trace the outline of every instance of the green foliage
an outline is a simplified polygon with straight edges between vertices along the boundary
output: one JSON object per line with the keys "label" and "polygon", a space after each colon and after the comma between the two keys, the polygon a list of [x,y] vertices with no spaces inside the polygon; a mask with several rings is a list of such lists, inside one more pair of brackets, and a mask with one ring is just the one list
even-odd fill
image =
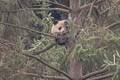
{"label": "green foliage", "polygon": [[[120,35],[115,33],[114,32],[110,30],[106,30],[103,28],[99,28],[95,29],[94,26],[92,30],[89,26],[89,28],[87,28],[83,31],[85,32],[84,34],[80,34],[80,36],[79,41],[78,41],[74,50],[72,54],[73,58],[75,58],[77,60],[81,60],[85,62],[88,61],[94,57],[94,58],[97,57],[97,59],[101,59],[99,61],[102,61],[99,63],[103,63],[104,58],[105,59],[104,55],[106,54],[106,55],[110,57],[108,58],[112,57],[111,54],[112,56],[115,52],[115,50],[116,48],[119,52],[120,48]],[[100,57],[101,54],[101,58]]]}
{"label": "green foliage", "polygon": [[[72,38],[72,37],[74,33],[73,29],[74,31],[76,25],[75,23],[75,20],[73,20],[72,21],[71,16],[68,21],[68,25],[67,25],[69,29],[69,33],[68,37]],[[70,16],[70,15],[69,14],[69,16]]]}
{"label": "green foliage", "polygon": [[51,21],[53,21],[53,17],[51,17],[51,13],[50,13],[42,19],[40,23],[42,27],[43,25],[44,27],[43,33],[44,32],[49,32],[50,34],[50,30],[53,22]]}
{"label": "green foliage", "polygon": [[16,42],[17,46],[16,50],[17,49],[19,51],[23,50],[25,47],[24,41],[20,36],[17,40],[17,44]]}
{"label": "green foliage", "polygon": [[105,57],[104,63],[106,64],[102,65],[106,67],[104,68],[109,68],[110,71],[114,71],[114,75],[112,79],[113,80],[119,80],[120,78],[119,74],[120,76],[120,52],[119,54],[118,50],[116,50],[113,55],[112,58],[109,58],[106,54]]}
{"label": "green foliage", "polygon": [[88,40],[83,36],[84,37],[80,37],[79,43],[78,41],[77,44],[74,50],[72,55],[75,59],[80,60],[81,60],[85,61],[88,57],[96,55],[95,54],[94,47],[89,41],[92,39]]}
{"label": "green foliage", "polygon": [[[96,24],[96,28],[94,27],[90,27],[90,26],[85,28],[82,34],[82,31],[79,38],[79,39],[76,44],[76,46],[72,54],[72,57],[77,60],[81,60],[85,63],[86,63],[88,64],[84,64],[84,69],[82,69],[86,72],[84,73],[94,71],[96,69],[105,66],[103,67],[109,68],[110,70],[110,72],[115,72],[114,75],[113,80],[119,80],[119,74],[120,68],[119,64],[120,66],[119,60],[120,62],[120,54],[119,56],[120,48],[120,34],[118,32],[110,30],[111,29],[104,29],[104,27],[98,27]],[[102,66],[100,65],[104,65]]]}

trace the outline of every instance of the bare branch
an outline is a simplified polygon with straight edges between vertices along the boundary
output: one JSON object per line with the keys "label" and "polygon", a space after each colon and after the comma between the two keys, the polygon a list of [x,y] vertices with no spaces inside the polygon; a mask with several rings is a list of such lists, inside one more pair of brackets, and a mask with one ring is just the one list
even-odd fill
{"label": "bare branch", "polygon": [[21,29],[29,31],[42,35],[51,37],[55,38],[55,36],[45,33],[40,32],[35,30],[23,27],[17,25],[6,23],[0,22],[0,24],[6,25],[10,27],[20,28]]}
{"label": "bare branch", "polygon": [[100,74],[104,73],[108,70],[105,69],[101,69],[103,70],[99,70],[94,72],[88,73],[88,74],[83,76],[83,80],[85,80],[89,78],[90,77]]}
{"label": "bare branch", "polygon": [[96,1],[97,0],[94,0],[91,4],[88,15],[89,18],[92,12],[92,10]]}
{"label": "bare branch", "polygon": [[[81,6],[79,10],[78,11],[78,12],[86,8],[88,8],[92,5],[90,4],[94,4],[92,3],[94,2],[90,3],[86,5]],[[94,3],[95,5],[105,1],[106,0],[98,0]]]}
{"label": "bare branch", "polygon": [[100,12],[100,15],[104,14],[110,10],[114,10],[115,8],[119,8],[118,3],[115,3],[114,6],[110,6],[110,7],[105,9],[104,11]]}
{"label": "bare branch", "polygon": [[118,22],[115,22],[105,27],[105,29],[108,29],[113,27],[119,24],[120,24],[120,21],[116,21]]}
{"label": "bare branch", "polygon": [[35,10],[46,11],[59,11],[67,13],[69,13],[69,10],[64,9],[60,8],[23,8],[25,9],[12,10],[1,10],[0,12],[9,12],[14,13],[22,11],[31,11]]}
{"label": "bare branch", "polygon": [[113,77],[113,76],[112,72],[111,74],[108,74],[96,77],[89,79],[87,80],[101,80]]}
{"label": "bare branch", "polygon": [[54,43],[52,43],[52,44],[45,48],[45,49],[38,51],[35,52],[31,55],[38,55],[45,52],[50,49],[54,47],[54,46],[58,44]]}
{"label": "bare branch", "polygon": [[21,72],[20,74],[27,76],[31,76],[41,78],[46,79],[59,80],[69,80],[67,78],[58,76],[54,76],[42,75],[33,73]]}
{"label": "bare branch", "polygon": [[110,10],[112,8],[106,8],[104,11],[100,12],[100,15],[104,14]]}
{"label": "bare branch", "polygon": [[62,74],[68,78],[68,79],[73,80],[68,74],[63,71],[60,70],[50,65],[44,61],[37,57],[32,55],[23,53],[24,56],[25,54],[25,56],[33,58],[40,62],[46,66]]}
{"label": "bare branch", "polygon": [[23,4],[22,6],[21,0],[17,0],[17,2],[20,8],[23,8]]}

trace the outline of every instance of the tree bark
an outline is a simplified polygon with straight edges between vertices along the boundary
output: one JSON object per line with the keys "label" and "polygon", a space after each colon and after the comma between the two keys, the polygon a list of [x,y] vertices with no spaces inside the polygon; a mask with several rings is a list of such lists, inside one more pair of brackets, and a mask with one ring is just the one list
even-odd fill
{"label": "tree bark", "polygon": [[[72,38],[73,36],[73,42],[72,40],[71,47],[73,48],[69,49],[69,51],[70,49],[69,54],[71,54],[76,44],[76,40],[75,37],[77,33],[80,29],[82,26],[81,17],[80,19],[81,13],[82,12],[78,12],[78,11],[80,7],[80,0],[70,0],[71,15],[72,19],[76,22],[75,23],[73,23],[77,25],[72,27],[76,27],[73,29],[75,29]],[[69,73],[72,78],[76,80],[80,80],[81,77],[82,79],[82,62],[80,61],[78,61],[74,59],[71,57],[70,60],[70,72]]]}
{"label": "tree bark", "polygon": [[82,62],[81,61],[77,61],[73,59],[71,59],[70,62],[70,75],[73,79],[78,80],[80,80],[82,77]]}

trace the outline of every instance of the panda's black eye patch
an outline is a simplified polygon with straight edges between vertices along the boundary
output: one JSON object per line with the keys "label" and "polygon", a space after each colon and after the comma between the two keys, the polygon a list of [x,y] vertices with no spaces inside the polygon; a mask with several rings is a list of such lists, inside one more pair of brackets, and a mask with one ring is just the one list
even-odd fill
{"label": "panda's black eye patch", "polygon": [[57,28],[60,30],[63,28],[61,27]]}
{"label": "panda's black eye patch", "polygon": [[58,20],[55,20],[53,23],[55,26],[58,22]]}

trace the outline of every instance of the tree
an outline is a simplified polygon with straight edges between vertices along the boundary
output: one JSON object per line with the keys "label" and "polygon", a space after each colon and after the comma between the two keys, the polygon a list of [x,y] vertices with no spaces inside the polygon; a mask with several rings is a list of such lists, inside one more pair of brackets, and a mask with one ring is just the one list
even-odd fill
{"label": "tree", "polygon": [[[26,11],[32,11],[36,10],[45,11],[58,11],[63,12],[69,14],[70,22],[69,20],[70,30],[71,30],[69,43],[67,43],[68,48],[67,50],[68,56],[67,54],[69,65],[70,63],[70,68],[67,73],[56,68],[50,65],[41,59],[43,57],[35,56],[28,53],[34,53],[34,50],[33,52],[31,51],[19,51],[24,55],[28,57],[33,58],[48,67],[52,69],[65,76],[65,77],[52,76],[40,75],[39,74],[22,72],[23,75],[28,75],[36,77],[40,77],[45,79],[60,80],[98,80],[110,78],[112,77],[115,79],[119,73],[119,47],[120,45],[117,43],[120,43],[119,40],[119,36],[120,36],[118,31],[116,31],[120,29],[115,29],[120,23],[119,19],[115,18],[113,18],[117,16],[112,11],[116,11],[113,9],[117,9],[119,6],[116,7],[114,3],[117,5],[119,4],[119,1],[97,0],[92,1],[90,0],[86,1],[80,0],[69,0],[69,4],[70,6],[68,7],[62,4],[56,3],[49,1],[39,1],[46,3],[51,3],[56,5],[60,7],[56,8],[30,8],[22,8],[15,10],[3,10],[0,12],[7,12],[12,13]],[[21,28],[21,29],[30,31],[47,36],[54,37],[54,36],[36,31],[27,28],[23,28],[19,26],[5,23],[1,22],[1,24],[7,25],[12,27]],[[114,78],[112,73],[116,68],[116,72],[114,76]],[[106,65],[104,66],[105,68],[101,67],[104,63],[105,60]],[[111,67],[113,68],[110,72],[111,66],[111,65],[115,65],[116,67]],[[109,57],[111,60],[112,56],[114,61],[109,60]],[[88,66],[89,65],[92,68],[86,67],[86,64]],[[116,12],[118,17],[120,13]],[[44,51],[48,51],[48,48],[47,50]],[[109,23],[113,22],[112,23],[112,24]],[[91,66],[90,63],[90,61],[91,62]],[[97,70],[100,69],[102,70]],[[88,65],[87,64],[88,63],[89,63]]]}

